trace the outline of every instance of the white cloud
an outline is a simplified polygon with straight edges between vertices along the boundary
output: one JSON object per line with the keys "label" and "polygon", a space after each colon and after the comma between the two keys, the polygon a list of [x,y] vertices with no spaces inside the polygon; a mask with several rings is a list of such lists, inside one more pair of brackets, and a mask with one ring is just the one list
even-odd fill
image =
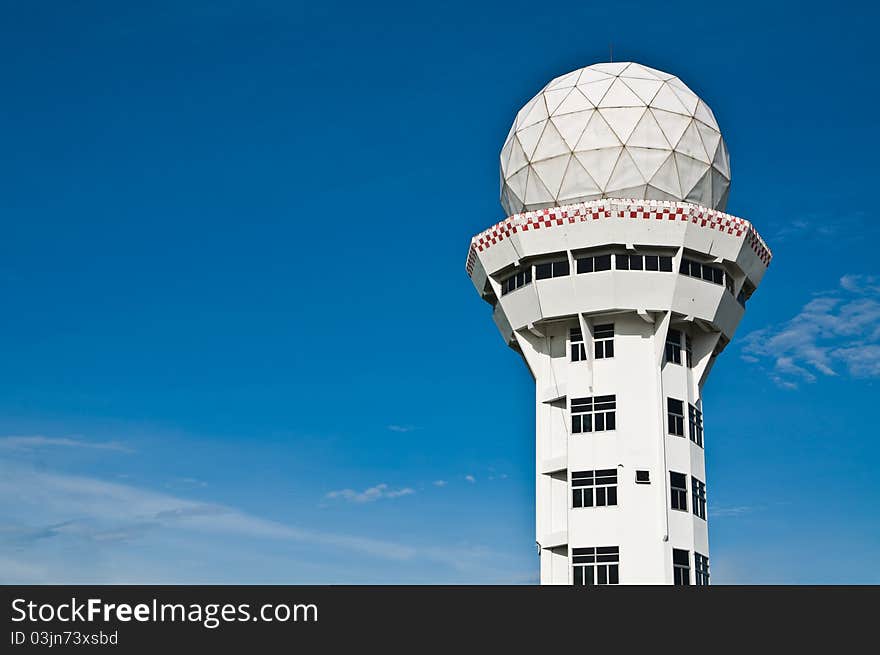
{"label": "white cloud", "polygon": [[415,490],[408,487],[397,489],[391,489],[386,483],[382,483],[359,492],[352,489],[346,489],[330,491],[326,494],[326,498],[331,499],[342,499],[356,503],[364,503],[373,502],[382,499],[392,499],[414,494]]}
{"label": "white cloud", "polygon": [[101,442],[95,442],[63,437],[59,438],[36,435],[29,436],[12,436],[0,437],[0,448],[4,448],[16,450],[33,450],[52,447],[107,450],[130,453],[134,451],[120,443],[115,441]]}
{"label": "white cloud", "polygon": [[387,429],[394,432],[405,433],[415,431],[416,427],[409,425],[402,425],[392,424],[387,426]]}
{"label": "white cloud", "polygon": [[448,482],[445,480],[439,479],[441,480],[435,480],[433,483],[434,486],[439,487],[443,487],[447,486]]}
{"label": "white cloud", "polygon": [[781,325],[752,332],[743,339],[742,358],[752,363],[767,362],[771,369],[771,378],[779,385],[788,388],[796,388],[799,382],[813,383],[821,376],[834,376],[845,373],[855,377],[880,377],[880,283],[874,276],[858,275],[843,275],[838,289],[822,294],[806,303],[795,317]]}
{"label": "white cloud", "polygon": [[475,483],[476,482],[476,478],[472,475],[468,474],[463,478],[467,481],[471,483]]}
{"label": "white cloud", "polygon": [[241,536],[288,540],[337,547],[387,559],[409,559],[415,555],[415,550],[407,546],[363,537],[305,529],[253,516],[223,505],[193,501],[166,494],[86,477],[71,476],[30,470],[22,471],[6,467],[0,477],[0,496],[12,502],[38,507],[41,514],[57,520],[38,528],[5,527],[0,535],[7,541],[11,540],[23,543],[65,535],[96,541],[128,540],[155,529],[172,527],[183,530],[232,534]]}

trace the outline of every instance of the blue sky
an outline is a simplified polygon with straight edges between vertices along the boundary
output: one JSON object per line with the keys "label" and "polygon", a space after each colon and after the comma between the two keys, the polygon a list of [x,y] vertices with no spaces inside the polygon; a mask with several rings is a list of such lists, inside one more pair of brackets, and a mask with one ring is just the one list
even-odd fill
{"label": "blue sky", "polygon": [[713,581],[732,583],[880,583],[880,489],[875,470],[880,448],[874,414],[880,375],[880,287],[874,247],[880,234],[874,214],[878,142],[874,6],[860,5],[859,17],[828,3],[443,3],[439,5],[257,2],[4,3],[1,25],[0,290],[0,582],[535,583],[532,382],[519,358],[504,346],[463,270],[469,237],[499,220],[497,155],[516,110],[555,75],[606,59],[612,41],[616,60],[633,60],[680,75],[715,111],[731,152],[733,182],[728,210],[753,221],[774,251],[774,260],[733,341],[713,370],[704,395]]}

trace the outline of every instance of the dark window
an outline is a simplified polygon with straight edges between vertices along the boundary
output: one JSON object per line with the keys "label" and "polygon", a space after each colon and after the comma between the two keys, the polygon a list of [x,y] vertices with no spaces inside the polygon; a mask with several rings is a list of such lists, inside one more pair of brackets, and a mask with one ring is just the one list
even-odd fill
{"label": "dark window", "polygon": [[668,422],[668,433],[677,436],[684,436],[684,418],[683,401],[672,398],[667,398]]}
{"label": "dark window", "polygon": [[706,520],[706,490],[705,483],[692,476],[691,478],[692,490],[692,503],[693,513],[700,518]]}
{"label": "dark window", "polygon": [[680,273],[696,278],[711,282],[715,284],[721,285],[725,283],[725,275],[723,269],[718,267],[707,264],[702,264],[698,262],[684,258],[682,258],[680,269]]}
{"label": "dark window", "polygon": [[672,260],[671,256],[628,254],[619,253],[615,255],[615,266],[617,270],[634,270],[659,271],[672,272]]}
{"label": "dark window", "polygon": [[695,565],[695,585],[709,585],[709,562],[708,557],[696,552],[694,553]]}
{"label": "dark window", "polygon": [[635,482],[638,484],[650,484],[650,474],[648,470],[636,470],[635,475]]}
{"label": "dark window", "polygon": [[678,330],[669,329],[667,335],[665,345],[665,361],[669,363],[680,364],[682,363],[682,359],[681,354],[682,350],[681,343],[682,333]]}
{"label": "dark window", "polygon": [[[645,269],[645,256],[636,254],[615,254],[616,268],[619,270],[641,270]],[[656,256],[654,258],[656,261]],[[656,268],[652,270],[657,270]]]}
{"label": "dark window", "polygon": [[687,476],[681,473],[670,471],[671,507],[673,510],[688,511],[687,502]]}
{"label": "dark window", "polygon": [[501,282],[502,292],[502,296],[512,291],[528,284],[532,281],[532,273],[531,266],[513,274]]}
{"label": "dark window", "polygon": [[594,344],[595,359],[610,358],[614,356],[614,324],[604,324],[594,326],[593,330]]}
{"label": "dark window", "polygon": [[745,307],[747,298],[744,290],[741,290],[737,296],[737,301],[741,306]]}
{"label": "dark window", "polygon": [[603,470],[572,472],[572,508],[613,506],[617,506],[617,469],[606,469]]}
{"label": "dark window", "polygon": [[552,262],[537,264],[535,267],[535,279],[539,280],[554,277],[568,276],[570,271],[569,262],[567,259]]}
{"label": "dark window", "polygon": [[689,418],[689,434],[691,441],[703,448],[703,421],[701,411],[693,405],[689,404],[688,406]]}
{"label": "dark window", "polygon": [[611,254],[582,257],[576,259],[576,271],[578,274],[611,270]]}
{"label": "dark window", "polygon": [[689,336],[685,332],[684,338],[685,342],[686,364],[689,368],[693,368],[693,355],[692,342]]}
{"label": "dark window", "polygon": [[611,395],[580,398],[571,398],[571,405],[572,433],[581,433],[614,430],[616,426],[616,395]]}
{"label": "dark window", "polygon": [[574,586],[585,586],[615,584],[619,584],[619,548],[615,546],[605,546],[607,547],[584,548],[572,548],[573,582]]}
{"label": "dark window", "polygon": [[587,361],[586,346],[583,337],[582,332],[580,328],[571,328],[569,334],[571,362]]}
{"label": "dark window", "polygon": [[673,549],[674,585],[690,585],[690,560],[689,551],[677,549]]}

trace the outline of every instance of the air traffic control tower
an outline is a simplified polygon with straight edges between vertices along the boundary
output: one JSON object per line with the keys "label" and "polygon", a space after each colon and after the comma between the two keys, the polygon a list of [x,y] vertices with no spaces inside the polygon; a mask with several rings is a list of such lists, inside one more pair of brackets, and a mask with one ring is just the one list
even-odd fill
{"label": "air traffic control tower", "polygon": [[472,238],[465,267],[479,295],[492,306],[493,318],[505,342],[521,355],[535,380],[536,436],[536,531],[542,584],[708,584],[710,578],[705,448],[711,448],[711,417],[703,418],[702,389],[715,360],[729,342],[772,257],[770,251],[749,221],[725,213],[731,178],[728,151],[712,110],[677,77],[636,63],[596,64],[553,79],[518,112],[500,154],[501,202],[507,218]]}

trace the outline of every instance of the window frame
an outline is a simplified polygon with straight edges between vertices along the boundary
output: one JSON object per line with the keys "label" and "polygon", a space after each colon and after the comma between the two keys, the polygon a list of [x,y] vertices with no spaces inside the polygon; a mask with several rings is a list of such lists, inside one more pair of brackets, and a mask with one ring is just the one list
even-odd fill
{"label": "window frame", "polygon": [[618,546],[600,546],[571,548],[572,586],[599,586],[615,584],[619,584],[619,573],[620,559]]}
{"label": "window frame", "polygon": [[692,511],[694,515],[706,521],[706,508],[707,504],[706,493],[706,484],[691,474],[691,495]]}
{"label": "window frame", "polygon": [[595,325],[593,327],[593,351],[594,359],[609,359],[614,357],[614,349],[615,323],[611,323]]}
{"label": "window frame", "polygon": [[[679,437],[685,437],[685,430],[684,401],[673,397],[667,397],[667,434]],[[679,406],[678,410],[673,409],[675,402]]]}
{"label": "window frame", "polygon": [[[589,397],[571,398],[569,404],[571,434],[582,434],[600,432],[608,432],[616,430],[616,393]],[[596,428],[600,423],[602,427]]]}
{"label": "window frame", "polygon": [[[616,468],[584,471],[572,471],[570,480],[571,490],[571,509],[592,509],[600,507],[616,507],[618,503],[618,473]],[[589,503],[585,502],[589,498]]]}
{"label": "window frame", "polygon": [[[689,550],[672,548],[673,572],[673,586],[690,586],[690,571],[691,569],[690,554]],[[687,560],[684,562],[681,560]]]}
{"label": "window frame", "polygon": [[[688,501],[687,474],[682,473],[675,471],[669,471],[670,501],[670,509],[683,512],[689,512]],[[683,486],[676,483],[680,480]]]}

